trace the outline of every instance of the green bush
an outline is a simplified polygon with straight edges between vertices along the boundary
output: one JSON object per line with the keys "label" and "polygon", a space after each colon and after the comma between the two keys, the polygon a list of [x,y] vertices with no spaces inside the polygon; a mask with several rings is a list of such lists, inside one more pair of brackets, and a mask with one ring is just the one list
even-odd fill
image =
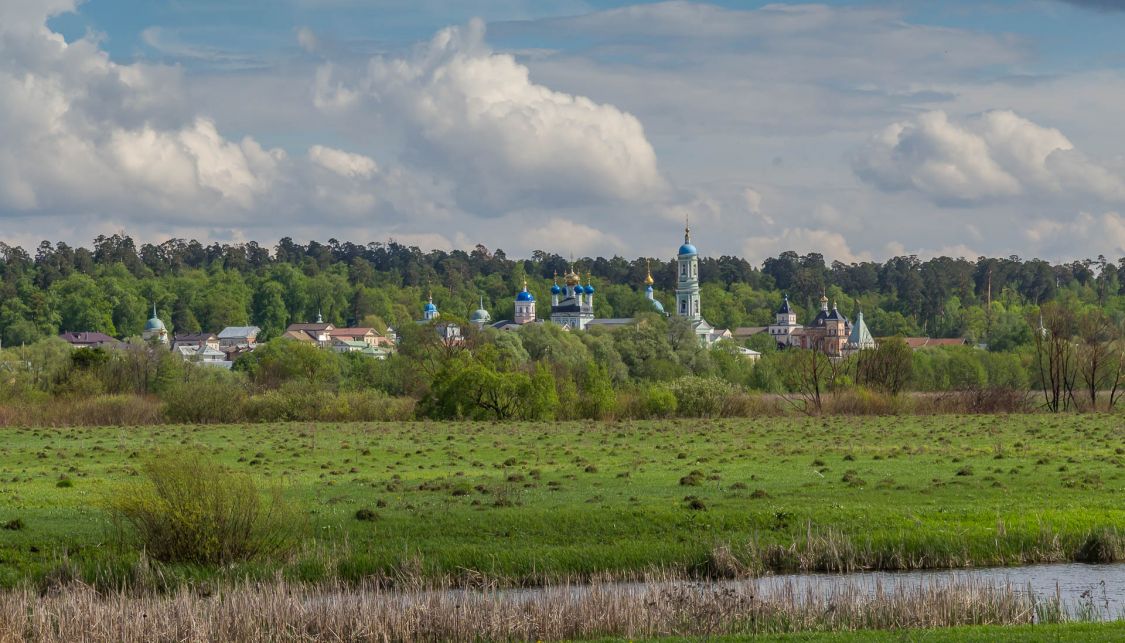
{"label": "green bush", "polygon": [[414,419],[414,400],[406,398],[394,398],[376,390],[361,391],[343,392],[323,399],[319,409],[319,417],[301,419],[338,422],[351,421],[402,421]]}
{"label": "green bush", "polygon": [[678,403],[675,393],[667,387],[663,386],[653,386],[647,388],[642,391],[645,412],[647,417],[665,418],[674,416],[677,410]]}
{"label": "green bush", "polygon": [[308,419],[319,415],[320,396],[301,392],[298,386],[298,390],[281,389],[267,391],[250,396],[246,400],[243,409],[245,420],[255,422],[278,422]]}
{"label": "green bush", "polygon": [[839,415],[893,415],[903,412],[908,406],[908,401],[887,392],[872,390],[862,386],[843,391],[827,399],[826,409],[828,413]]}
{"label": "green bush", "polygon": [[143,482],[123,489],[108,502],[108,511],[126,535],[131,533],[148,556],[160,561],[202,564],[225,564],[283,552],[292,544],[297,522],[295,514],[275,490],[267,503],[249,475],[230,472],[214,461],[198,454],[180,451],[157,454],[142,465]]}
{"label": "green bush", "polygon": [[669,385],[669,389],[674,395],[680,417],[713,417],[723,415],[726,401],[735,394],[736,388],[726,381],[716,378],[705,378],[694,376],[687,376],[675,380]]}
{"label": "green bush", "polygon": [[286,385],[279,389],[268,391],[248,397],[242,406],[242,419],[255,422],[308,421],[330,421],[335,422],[358,421],[404,421],[414,419],[414,399],[391,397],[377,390],[353,391],[334,393],[304,386]]}
{"label": "green bush", "polygon": [[199,381],[171,387],[163,396],[165,404],[164,415],[169,422],[188,423],[230,423],[242,419],[245,395],[239,386],[232,382],[212,381]]}

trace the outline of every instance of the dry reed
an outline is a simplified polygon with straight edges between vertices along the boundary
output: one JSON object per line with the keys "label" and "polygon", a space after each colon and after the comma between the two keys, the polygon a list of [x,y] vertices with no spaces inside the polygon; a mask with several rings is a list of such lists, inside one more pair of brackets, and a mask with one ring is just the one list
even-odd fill
{"label": "dry reed", "polygon": [[607,637],[698,636],[782,632],[925,628],[986,624],[1007,625],[1066,620],[1068,615],[1055,599],[1044,601],[1017,589],[960,579],[888,586],[853,583],[812,584],[776,579],[720,584],[701,584],[666,576],[642,584],[598,583],[582,586],[557,585],[533,590],[463,590],[417,584],[413,589],[355,586],[314,587],[277,582],[221,588],[210,594],[185,588],[172,593],[100,593],[86,585],[72,584],[40,594],[28,589],[0,594],[0,641],[176,641],[311,640],[388,641],[550,640]]}

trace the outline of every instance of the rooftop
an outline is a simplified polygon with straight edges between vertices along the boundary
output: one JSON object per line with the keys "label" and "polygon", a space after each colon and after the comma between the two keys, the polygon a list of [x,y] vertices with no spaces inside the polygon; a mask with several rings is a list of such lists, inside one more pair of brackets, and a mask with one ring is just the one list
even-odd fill
{"label": "rooftop", "polygon": [[231,339],[255,336],[260,332],[260,328],[253,326],[231,326],[224,329],[218,333],[218,339]]}

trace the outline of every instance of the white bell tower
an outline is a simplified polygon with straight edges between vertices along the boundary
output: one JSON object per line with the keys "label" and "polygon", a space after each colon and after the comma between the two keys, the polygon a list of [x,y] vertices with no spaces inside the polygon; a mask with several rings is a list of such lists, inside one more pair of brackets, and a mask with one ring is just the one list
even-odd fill
{"label": "white bell tower", "polygon": [[701,320],[700,290],[698,268],[698,255],[695,247],[690,240],[690,227],[685,225],[684,243],[680,248],[678,254],[678,275],[676,291],[676,315],[695,321]]}

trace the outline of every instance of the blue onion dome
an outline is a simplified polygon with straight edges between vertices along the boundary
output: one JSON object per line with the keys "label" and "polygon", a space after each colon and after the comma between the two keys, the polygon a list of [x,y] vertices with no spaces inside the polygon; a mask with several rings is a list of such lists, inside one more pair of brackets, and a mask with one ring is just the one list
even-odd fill
{"label": "blue onion dome", "polygon": [[679,256],[684,256],[697,255],[697,249],[690,241],[690,227],[685,226],[684,244],[680,246],[678,253]]}
{"label": "blue onion dome", "polygon": [[437,307],[432,302],[428,302],[424,307],[424,311],[427,312],[433,312],[437,311]]}
{"label": "blue onion dome", "polygon": [[559,285],[556,283],[554,284],[553,284],[551,288],[551,292],[553,295],[557,295],[561,293],[561,289]]}
{"label": "blue onion dome", "polygon": [[521,302],[534,302],[535,300],[534,296],[528,291],[527,285],[527,281],[524,279],[523,287],[522,291],[517,295],[516,301]]}
{"label": "blue onion dome", "polygon": [[588,294],[593,294],[595,293],[595,289],[593,285],[588,283],[585,287],[585,293]]}

